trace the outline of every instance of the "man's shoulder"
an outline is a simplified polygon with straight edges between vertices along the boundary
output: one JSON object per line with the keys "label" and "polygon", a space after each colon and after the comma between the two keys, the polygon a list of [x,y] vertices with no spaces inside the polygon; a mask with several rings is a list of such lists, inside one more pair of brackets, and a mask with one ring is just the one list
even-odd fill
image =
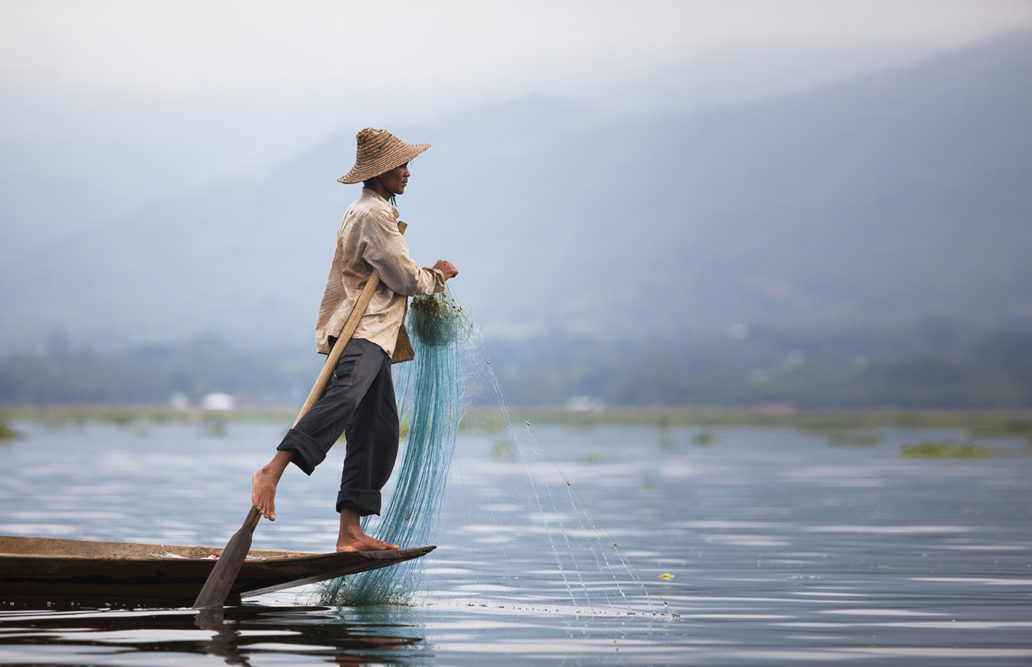
{"label": "man's shoulder", "polygon": [[347,233],[364,235],[370,233],[378,234],[397,230],[397,211],[388,203],[378,197],[360,197],[351,204],[341,223],[341,233]]}
{"label": "man's shoulder", "polygon": [[362,195],[353,201],[347,211],[356,216],[368,217],[386,221],[397,221],[397,210],[381,197],[369,192],[365,191]]}

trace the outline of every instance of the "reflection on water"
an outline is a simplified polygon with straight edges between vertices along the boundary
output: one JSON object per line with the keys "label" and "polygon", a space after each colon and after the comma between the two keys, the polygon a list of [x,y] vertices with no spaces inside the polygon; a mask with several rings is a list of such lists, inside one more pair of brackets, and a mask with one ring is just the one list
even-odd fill
{"label": "reflection on water", "polygon": [[245,605],[216,611],[170,610],[129,611],[108,609],[97,611],[6,611],[0,634],[0,650],[19,645],[33,645],[41,648],[21,654],[35,661],[47,661],[71,652],[91,662],[128,653],[136,654],[133,664],[160,661],[162,655],[176,655],[176,664],[183,664],[184,656],[217,656],[232,665],[248,665],[268,654],[275,654],[280,661],[308,662],[315,658],[341,665],[357,665],[383,661],[397,662],[401,659],[422,660],[429,657],[421,629],[381,613],[366,619],[361,609],[346,613],[329,608],[296,606]]}
{"label": "reflection on water", "polygon": [[[829,445],[825,437],[780,428],[712,429],[701,447],[697,428],[611,427],[584,429],[549,427],[536,429],[562,467],[563,478],[548,461],[497,456],[495,437],[461,436],[436,552],[426,558],[421,595],[408,606],[316,607],[314,586],[256,597],[213,617],[181,609],[82,608],[68,603],[41,607],[8,601],[0,612],[0,664],[313,664],[541,662],[667,664],[750,664],[858,661],[883,664],[1027,664],[1032,661],[1032,463],[1022,441],[993,440],[996,457],[960,460],[913,460],[900,456],[901,443],[957,436],[946,431],[888,430],[862,447]],[[275,425],[230,423],[220,437],[186,424],[149,425],[146,429],[93,424],[54,429],[29,423],[16,425],[28,437],[0,450],[5,482],[0,491],[0,533],[166,543],[222,545],[246,514],[250,472],[264,461],[283,429]],[[336,534],[336,516],[332,511],[340,451],[310,478],[292,473],[283,478],[276,522],[259,525],[254,547],[327,551]],[[588,509],[579,514],[559,501],[572,490]],[[618,543],[618,550],[596,553],[583,545]],[[663,603],[680,614],[674,621]]]}

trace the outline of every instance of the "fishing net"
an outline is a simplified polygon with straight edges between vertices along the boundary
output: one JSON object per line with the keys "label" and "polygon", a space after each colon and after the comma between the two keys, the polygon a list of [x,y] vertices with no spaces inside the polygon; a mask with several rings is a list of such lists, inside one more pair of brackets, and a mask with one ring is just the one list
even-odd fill
{"label": "fishing net", "polygon": [[[676,618],[665,602],[650,596],[628,558],[579,496],[576,483],[562,471],[529,422],[519,419],[484,355],[476,327],[448,291],[442,295],[413,299],[406,325],[416,352],[415,361],[396,367],[396,387],[405,440],[403,458],[388,505],[378,523],[365,532],[403,546],[434,544],[438,527],[447,527],[447,536],[433,555],[434,569],[423,572],[424,558],[331,581],[322,588],[321,603],[334,605],[409,604],[416,602],[467,609],[531,610],[535,613],[641,615]],[[452,467],[453,453],[461,424],[463,454]]]}
{"label": "fishing net", "polygon": [[571,464],[572,472],[568,477],[539,436],[536,428],[517,414],[479,344],[464,345],[462,365],[466,400],[462,424],[462,455],[452,469],[446,518],[450,539],[433,554],[438,570],[448,573],[426,583],[435,587],[424,596],[435,605],[493,613],[526,613],[574,618],[585,615],[649,617],[666,622],[678,618],[666,602],[651,595],[626,554],[578,492],[581,476],[599,474],[594,466]]}
{"label": "fishing net", "polygon": [[[375,532],[379,539],[405,546],[429,544],[437,526],[455,444],[463,401],[462,375],[460,371],[460,344],[469,334],[471,326],[462,309],[447,292],[413,299],[406,324],[415,352],[414,362],[399,365],[395,379],[395,388],[405,441],[403,457],[390,500]],[[422,561],[417,559],[392,566],[330,581],[322,588],[322,602],[330,604],[381,604],[406,602],[419,583]],[[368,521],[363,519],[363,529],[367,530]]]}

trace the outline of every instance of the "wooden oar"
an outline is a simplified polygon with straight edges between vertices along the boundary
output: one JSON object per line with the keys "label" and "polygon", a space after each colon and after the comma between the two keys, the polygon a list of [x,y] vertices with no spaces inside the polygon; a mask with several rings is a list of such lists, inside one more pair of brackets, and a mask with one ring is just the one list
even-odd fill
{"label": "wooden oar", "polygon": [[[194,604],[194,608],[223,606],[251,546],[253,532],[262,516],[258,509],[252,506],[242,526],[231,538],[217,560]],[[328,356],[295,422],[295,426],[322,395],[344,349],[352,337],[372,298],[380,279],[374,272],[368,280]],[[398,226],[400,232],[404,234],[407,224],[399,221]]]}

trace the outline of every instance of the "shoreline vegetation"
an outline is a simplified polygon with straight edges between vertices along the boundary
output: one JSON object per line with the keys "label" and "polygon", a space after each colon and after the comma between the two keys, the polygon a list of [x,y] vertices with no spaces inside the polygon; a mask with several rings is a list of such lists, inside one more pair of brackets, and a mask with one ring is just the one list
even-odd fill
{"label": "shoreline vegetation", "polygon": [[[901,458],[953,460],[1032,456],[1032,411],[970,410],[806,410],[667,408],[609,408],[588,412],[579,412],[557,408],[524,408],[515,412],[496,409],[477,409],[466,412],[458,432],[502,437],[490,454],[494,459],[511,456],[511,443],[503,436],[509,429],[538,425],[547,425],[589,429],[610,426],[636,426],[657,429],[659,448],[667,453],[676,447],[670,429],[676,427],[698,427],[690,441],[693,446],[719,445],[721,428],[792,428],[803,434],[823,438],[826,446],[860,448],[877,446],[885,441],[884,428],[939,429],[964,433],[965,438],[947,437],[898,444]],[[193,423],[217,436],[225,436],[230,423],[292,423],[296,409],[283,406],[212,411],[151,405],[51,405],[47,406],[0,406],[0,443],[10,443],[24,438],[13,422],[35,422],[51,428],[75,428],[91,423],[105,423],[120,428],[138,428],[153,424]],[[985,440],[1003,438],[1022,441],[1024,445],[999,447]],[[605,457],[599,454],[588,463],[605,461]],[[407,424],[402,423],[403,438]]]}
{"label": "shoreline vegetation", "polygon": [[[840,410],[768,408],[660,408],[610,407],[588,412],[546,407],[527,407],[514,410],[520,420],[541,424],[583,426],[624,424],[662,427],[688,425],[717,427],[778,426],[794,427],[817,433],[864,430],[885,427],[924,427],[961,429],[984,435],[1025,436],[1032,438],[1032,410],[945,410],[875,409]],[[292,421],[296,415],[296,406],[255,407],[221,411],[183,410],[164,405],[84,405],[0,406],[0,434],[11,428],[10,421],[17,420],[50,423],[105,422],[118,425],[139,422],[205,421],[210,420],[239,422]],[[476,409],[467,412],[463,419],[475,427],[490,428],[491,423],[502,422],[499,410]]]}

